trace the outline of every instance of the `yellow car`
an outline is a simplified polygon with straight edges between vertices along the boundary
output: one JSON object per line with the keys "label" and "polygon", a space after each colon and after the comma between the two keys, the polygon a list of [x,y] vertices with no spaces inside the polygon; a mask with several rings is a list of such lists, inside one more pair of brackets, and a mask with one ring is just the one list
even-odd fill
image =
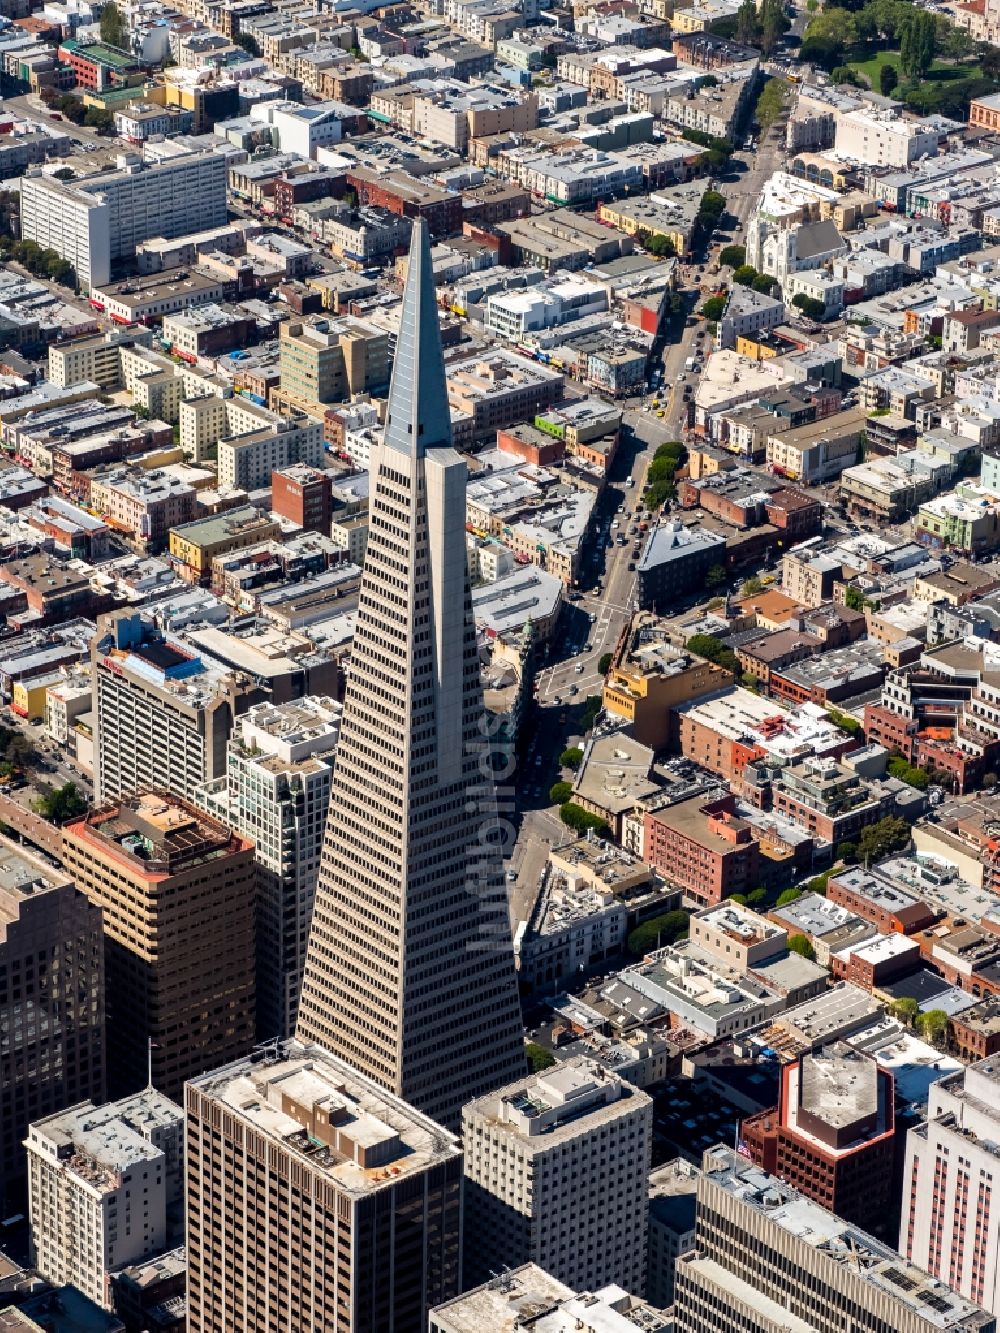
{"label": "yellow car", "polygon": [[656,417],[663,418],[665,414],[665,410],[661,409],[656,412]]}

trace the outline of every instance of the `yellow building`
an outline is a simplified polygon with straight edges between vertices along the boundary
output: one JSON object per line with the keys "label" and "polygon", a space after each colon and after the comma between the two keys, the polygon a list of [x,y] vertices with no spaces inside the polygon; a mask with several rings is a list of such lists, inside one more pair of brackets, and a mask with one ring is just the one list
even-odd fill
{"label": "yellow building", "polygon": [[703,31],[706,27],[707,15],[701,8],[676,8],[671,21],[674,31],[680,33],[691,33]]}
{"label": "yellow building", "polygon": [[738,355],[757,361],[774,358],[778,355],[778,349],[774,346],[756,340],[750,337],[738,336],[735,349]]}
{"label": "yellow building", "polygon": [[631,723],[633,735],[638,742],[655,750],[663,749],[671,739],[672,709],[708,694],[728,688],[734,684],[734,673],[671,644],[664,633],[657,637],[658,622],[650,613],[638,613],[619,639],[605,682],[602,701],[604,710]]}
{"label": "yellow building", "polygon": [[189,582],[203,584],[210,582],[213,557],[267,541],[280,535],[280,525],[263,511],[251,506],[244,506],[173,527],[170,532],[169,550],[180,576]]}
{"label": "yellow building", "polygon": [[61,673],[55,672],[26,680],[14,682],[11,705],[12,710],[15,714],[33,721],[44,719],[46,714],[46,694],[50,687],[65,680]]}

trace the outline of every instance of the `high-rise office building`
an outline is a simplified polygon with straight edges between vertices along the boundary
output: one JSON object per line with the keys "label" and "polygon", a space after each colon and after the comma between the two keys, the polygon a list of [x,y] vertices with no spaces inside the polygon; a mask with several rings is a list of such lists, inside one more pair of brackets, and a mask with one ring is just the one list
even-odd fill
{"label": "high-rise office building", "polygon": [[927,1119],[907,1134],[899,1247],[901,1254],[994,1314],[1000,1314],[1000,1072],[1000,1056],[994,1055],[939,1080],[930,1086]]}
{"label": "high-rise office building", "polygon": [[465,1155],[465,1240],[464,1271],[466,1286],[488,1280],[491,1273],[531,1261],[576,1290],[593,1290],[613,1282],[636,1294],[644,1290],[652,1135],[652,1099],[587,1057],[578,1057],[469,1103],[463,1110],[463,1144]]}
{"label": "high-rise office building", "polygon": [[112,1096],[122,1096],[146,1085],[149,1060],[154,1085],[180,1103],[185,1080],[245,1053],[254,1041],[254,919],[257,871],[252,844],[189,803],[159,792],[143,792],[98,806],[63,829],[63,862],[81,890],[104,911],[107,978],[108,1082]]}
{"label": "high-rise office building", "polygon": [[257,1033],[260,1040],[291,1036],[294,1032],[320,855],[329,805],[332,768],[340,721],[341,706],[332,699],[308,696],[298,701],[257,705],[239,719],[228,749],[227,776],[196,789],[195,801],[223,823],[254,842],[258,869],[256,935]]}
{"label": "high-rise office building", "polygon": [[188,1331],[194,1333],[425,1333],[429,1308],[454,1297],[459,1289],[461,1153],[456,1139],[431,1120],[327,1052],[292,1042],[256,1050],[250,1057],[191,1081],[186,1088],[187,1243],[189,1268]]}
{"label": "high-rise office building", "polygon": [[87,1099],[103,1101],[105,1089],[105,995],[104,938],[100,910],[60,870],[0,836],[0,1202],[7,1217],[21,1206],[26,1175],[24,1142],[30,1122]]}
{"label": "high-rise office building", "polygon": [[698,1183],[694,1249],[676,1261],[674,1314],[677,1333],[845,1333],[996,1333],[995,1318],[900,1256],[894,1249],[839,1218],[728,1148],[718,1147],[704,1154],[702,1175]]}
{"label": "high-rise office building", "polygon": [[98,1304],[111,1308],[110,1272],[163,1251],[169,1243],[170,1227],[179,1227],[183,1168],[184,1117],[181,1107],[151,1087],[119,1101],[96,1107],[89,1101],[31,1124],[26,1143],[29,1167],[29,1212],[33,1260],[40,1273],[54,1285],[72,1283]]}
{"label": "high-rise office building", "polygon": [[496,802],[465,550],[465,462],[450,448],[451,430],[426,224],[416,222],[383,444],[371,470],[370,524],[335,771],[298,1019],[299,1039],[318,1043],[444,1125],[457,1129],[463,1103],[522,1075],[525,1065],[511,934],[497,836]]}

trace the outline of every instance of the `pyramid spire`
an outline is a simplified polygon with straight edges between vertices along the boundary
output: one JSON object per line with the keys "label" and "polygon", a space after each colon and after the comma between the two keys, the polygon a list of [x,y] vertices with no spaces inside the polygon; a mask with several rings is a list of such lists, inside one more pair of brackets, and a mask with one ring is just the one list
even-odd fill
{"label": "pyramid spire", "polygon": [[385,445],[419,458],[427,448],[451,443],[451,429],[427,221],[420,217],[414,222],[385,430]]}
{"label": "pyramid spire", "polygon": [[457,1129],[464,1102],[511,1082],[524,1072],[523,1036],[504,879],[497,845],[499,828],[465,546],[467,465],[450,446],[450,422],[426,224],[415,224],[383,446],[372,459],[369,526],[348,681],[298,1016],[297,1038],[325,1047],[446,1126]]}

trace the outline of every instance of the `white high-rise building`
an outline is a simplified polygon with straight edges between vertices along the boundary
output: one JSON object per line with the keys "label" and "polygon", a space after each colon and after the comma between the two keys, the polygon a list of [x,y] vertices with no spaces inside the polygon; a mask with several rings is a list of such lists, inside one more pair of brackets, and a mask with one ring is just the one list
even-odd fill
{"label": "white high-rise building", "polygon": [[1000,1056],[995,1055],[939,1080],[930,1086],[927,1120],[907,1134],[899,1244],[900,1254],[993,1314],[1000,1314]]}
{"label": "white high-rise building", "polygon": [[216,152],[186,154],[158,164],[147,164],[128,154],[119,157],[119,171],[71,182],[60,181],[48,176],[29,174],[21,179],[21,236],[53,250],[73,264],[80,285],[85,291],[108,283],[114,262],[133,256],[137,244],[151,237],[172,238],[224,225],[227,219],[227,158]]}
{"label": "white high-rise building", "polygon": [[43,1276],[54,1285],[73,1284],[98,1304],[110,1308],[109,1273],[121,1266],[141,1261],[168,1248],[171,1222],[180,1227],[183,1180],[184,1113],[182,1108],[152,1087],[99,1108],[89,1101],[30,1125],[26,1144],[29,1172],[29,1210],[33,1262]]}
{"label": "white high-rise building", "polygon": [[427,225],[415,222],[384,436],[371,468],[369,530],[331,799],[296,1031],[301,1042],[320,1044],[445,1126],[458,1128],[463,1103],[511,1081],[524,1070],[524,1049],[511,934],[503,876],[492,765],[465,551],[466,465],[453,448]]}
{"label": "white high-rise building", "polygon": [[498,1270],[532,1261],[575,1290],[594,1290],[613,1282],[636,1294],[644,1291],[653,1115],[650,1097],[587,1057],[577,1057],[469,1103],[463,1110],[463,1144],[465,1156],[465,1286],[485,1281]]}
{"label": "white high-rise building", "polygon": [[341,706],[330,698],[308,697],[279,705],[259,704],[239,719],[228,749],[226,776],[197,788],[194,799],[212,815],[254,842],[259,871],[256,923],[257,1034],[261,1040],[290,1036],[294,1031],[323,837],[329,804],[333,760],[339,732]]}

